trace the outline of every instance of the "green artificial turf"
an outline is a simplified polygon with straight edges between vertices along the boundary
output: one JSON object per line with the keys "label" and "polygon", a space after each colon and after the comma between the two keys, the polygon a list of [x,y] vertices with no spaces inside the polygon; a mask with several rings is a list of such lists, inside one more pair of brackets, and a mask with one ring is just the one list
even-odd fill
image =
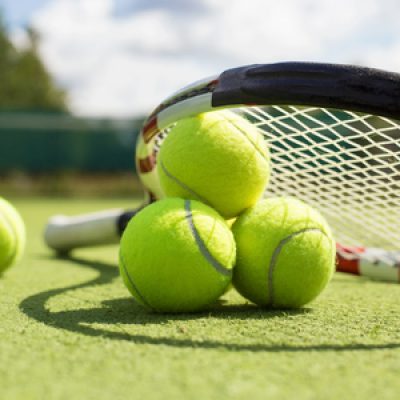
{"label": "green artificial turf", "polygon": [[71,214],[131,205],[127,200],[53,200],[42,198],[12,199],[23,215],[28,229],[28,247],[24,259],[0,278],[0,399],[8,400],[53,399],[246,399],[398,399],[400,391],[400,285],[376,282],[337,273],[324,294],[308,307],[294,311],[266,311],[249,304],[233,291],[229,292],[223,302],[200,314],[184,315],[160,315],[148,313],[135,304],[119,277],[117,266],[117,246],[76,251],[70,259],[56,259],[42,241],[43,226],[50,215],[62,212]]}

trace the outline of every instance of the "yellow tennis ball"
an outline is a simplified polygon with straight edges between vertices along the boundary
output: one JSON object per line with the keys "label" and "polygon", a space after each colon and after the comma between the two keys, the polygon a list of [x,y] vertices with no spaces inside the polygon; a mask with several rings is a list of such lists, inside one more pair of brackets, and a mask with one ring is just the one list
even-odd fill
{"label": "yellow tennis ball", "polygon": [[180,197],[198,200],[214,208],[223,216],[228,219],[234,217],[257,202],[264,191],[269,179],[270,170],[269,163],[269,155],[265,141],[259,130],[247,120],[235,113],[226,110],[206,113],[178,121],[173,127],[162,144],[157,161],[157,169],[163,191],[167,197]]}
{"label": "yellow tennis ball", "polygon": [[234,272],[233,283],[237,290],[245,297],[253,302],[262,306],[290,308],[303,306],[317,297],[328,283],[335,269],[335,242],[328,224],[319,212],[297,199],[280,197],[262,200],[257,204],[243,213],[235,222],[232,229],[237,245],[237,261]]}
{"label": "yellow tennis ball", "polygon": [[159,312],[188,312],[197,311],[216,301],[225,291],[231,281],[236,252],[233,236],[225,221],[216,211],[200,202],[175,198],[166,198],[146,207],[131,219],[121,239],[120,252],[120,272],[125,284],[137,302],[151,310]]}
{"label": "yellow tennis ball", "polygon": [[19,260],[23,253],[25,245],[25,228],[23,220],[16,209],[7,201],[3,198],[0,197],[0,275],[9,267]]}

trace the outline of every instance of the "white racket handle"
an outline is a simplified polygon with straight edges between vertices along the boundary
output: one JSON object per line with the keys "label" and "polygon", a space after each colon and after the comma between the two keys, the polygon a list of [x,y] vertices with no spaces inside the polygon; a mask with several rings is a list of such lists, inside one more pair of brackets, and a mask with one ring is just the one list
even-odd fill
{"label": "white racket handle", "polygon": [[376,280],[400,283],[400,251],[389,251],[384,249],[376,248],[350,247],[342,246],[338,244],[337,247],[337,271],[363,276]]}
{"label": "white racket handle", "polygon": [[75,248],[119,243],[120,235],[118,225],[118,220],[124,211],[120,209],[109,210],[71,217],[70,216],[58,215],[51,217],[45,229],[44,238],[47,245],[51,248],[59,252],[67,252]]}

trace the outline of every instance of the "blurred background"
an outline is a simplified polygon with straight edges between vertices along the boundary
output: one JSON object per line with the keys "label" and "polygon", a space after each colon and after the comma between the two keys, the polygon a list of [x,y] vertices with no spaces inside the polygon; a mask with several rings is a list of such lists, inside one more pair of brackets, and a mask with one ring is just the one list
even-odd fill
{"label": "blurred background", "polygon": [[133,196],[141,192],[134,170],[134,144],[144,117],[164,98],[188,83],[218,73],[227,68],[246,64],[301,60],[361,64],[400,72],[400,1],[393,0],[252,0],[0,0],[0,194],[5,195],[94,196]]}

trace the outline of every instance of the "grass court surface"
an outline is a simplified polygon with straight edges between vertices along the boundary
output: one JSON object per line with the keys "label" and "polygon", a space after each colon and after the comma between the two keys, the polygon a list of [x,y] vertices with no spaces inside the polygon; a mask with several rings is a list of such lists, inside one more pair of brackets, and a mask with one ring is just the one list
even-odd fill
{"label": "grass court surface", "polygon": [[251,305],[233,291],[229,292],[221,303],[200,314],[160,315],[148,313],[136,305],[121,281],[117,267],[118,246],[75,251],[69,259],[58,259],[44,246],[42,232],[48,217],[58,213],[73,214],[110,208],[135,206],[126,199],[98,200],[47,199],[47,198],[10,198],[25,219],[28,233],[28,246],[24,259],[6,273],[0,281],[0,398],[5,400],[58,399],[147,399],[216,399],[398,399],[400,391],[400,286],[336,273],[326,292],[311,305],[297,311],[266,311]]}

